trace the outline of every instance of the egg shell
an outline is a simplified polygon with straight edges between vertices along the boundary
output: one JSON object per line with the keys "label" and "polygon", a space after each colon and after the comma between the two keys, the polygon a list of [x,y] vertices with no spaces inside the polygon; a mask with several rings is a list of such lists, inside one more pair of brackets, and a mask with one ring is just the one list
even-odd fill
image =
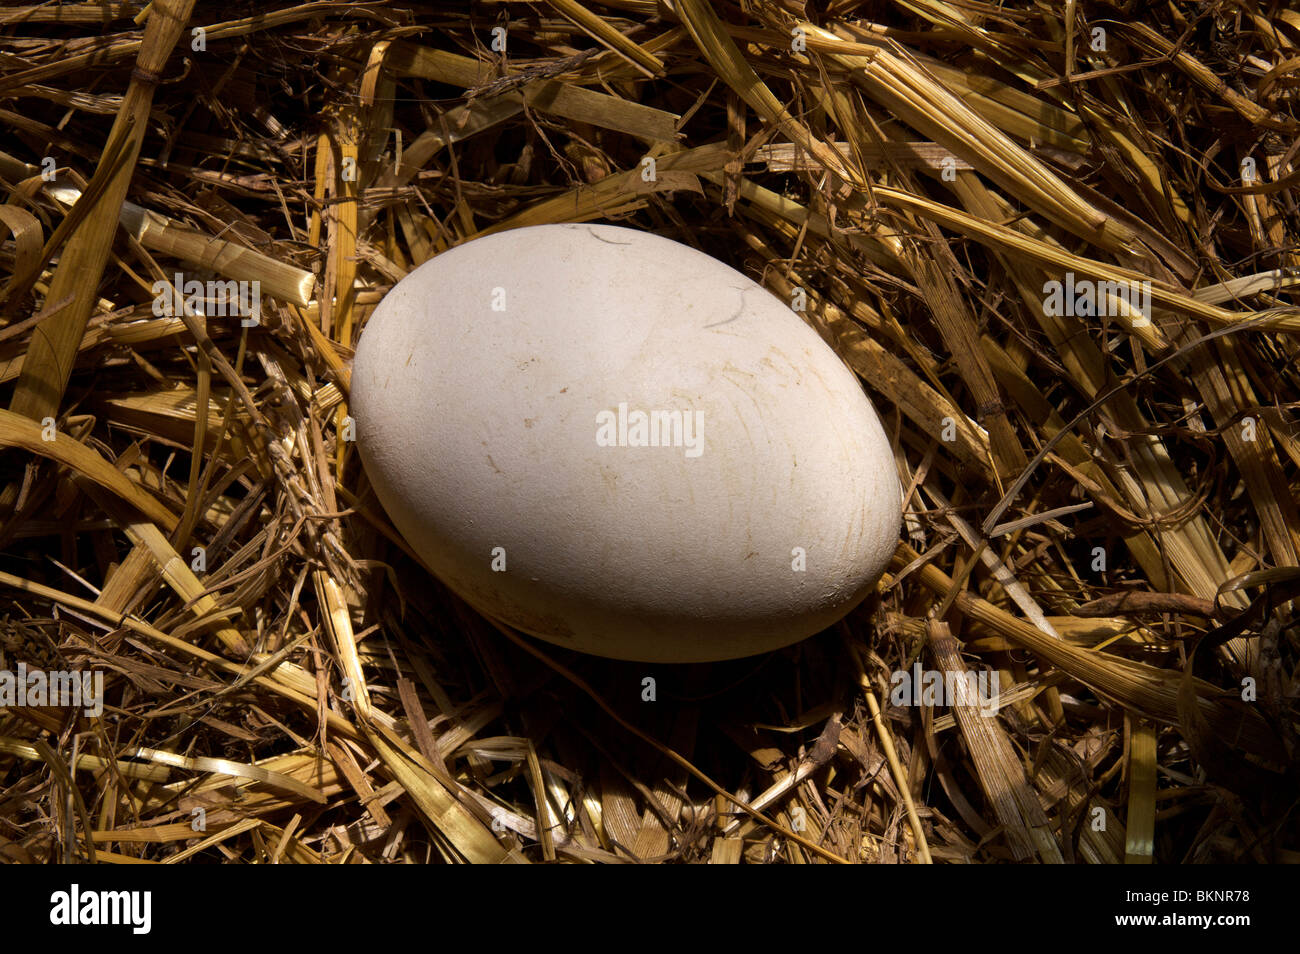
{"label": "egg shell", "polygon": [[[657,662],[698,662],[742,657],[793,644],[842,618],[867,595],[895,549],[900,523],[900,489],[890,444],[862,387],[829,347],[782,301],[742,274],[694,248],[652,234],[606,224],[532,226],[484,236],[448,250],[415,269],[387,294],[364,327],[352,370],[351,405],[360,455],[374,490],[398,530],[441,581],[480,611],[557,645],[618,659]],[[643,428],[639,411],[658,427]]]}

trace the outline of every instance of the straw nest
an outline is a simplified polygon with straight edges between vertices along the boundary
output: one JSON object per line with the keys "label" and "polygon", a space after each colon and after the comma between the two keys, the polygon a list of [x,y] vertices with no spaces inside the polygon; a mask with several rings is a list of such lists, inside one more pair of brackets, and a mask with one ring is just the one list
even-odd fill
{"label": "straw nest", "polygon": [[[1296,805],[1298,472],[1296,109],[1300,16],[1280,3],[1114,5],[764,0],[550,0],[532,3],[235,5],[161,0],[6,7],[0,25],[0,634],[6,667],[104,673],[103,711],[13,703],[0,710],[0,856],[17,861],[378,863],[387,861],[1054,862],[1300,861]],[[779,653],[721,665],[651,668],[565,653],[495,626],[430,581],[376,504],[346,433],[351,347],[378,299],[414,265],[479,234],[531,224],[600,220],[658,232],[726,260],[793,302],[862,379],[894,440],[907,505],[903,538],[878,591],[836,628]],[[898,704],[893,679],[917,665],[928,672],[998,675],[998,708]],[[153,305],[179,271],[185,279],[260,282],[261,321]],[[1065,277],[1149,288],[1150,310],[1054,308],[1044,286]],[[644,676],[658,679],[657,702],[641,701]]]}

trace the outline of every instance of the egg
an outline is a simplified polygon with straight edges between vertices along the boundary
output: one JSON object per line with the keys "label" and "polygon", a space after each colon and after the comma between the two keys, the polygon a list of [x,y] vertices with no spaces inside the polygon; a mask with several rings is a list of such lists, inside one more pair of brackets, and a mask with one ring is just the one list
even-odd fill
{"label": "egg", "polygon": [[556,645],[616,659],[668,663],[715,661],[754,655],[794,643],[841,619],[868,594],[897,546],[902,499],[891,447],[875,411],[852,372],[790,306],[736,270],[686,245],[649,233],[600,223],[529,226],[483,236],[439,254],[396,283],[364,326],[352,368],[350,401],[357,445],[370,484],[396,528],[437,577],[480,612]]}

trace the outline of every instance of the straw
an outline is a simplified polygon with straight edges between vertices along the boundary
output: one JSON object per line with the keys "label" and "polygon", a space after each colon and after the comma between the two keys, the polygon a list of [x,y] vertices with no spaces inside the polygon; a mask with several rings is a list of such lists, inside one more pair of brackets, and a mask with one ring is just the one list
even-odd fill
{"label": "straw", "polygon": [[[31,863],[1057,864],[1296,862],[1300,825],[1285,796],[1296,772],[1300,504],[1300,287],[1295,10],[1251,8],[1221,31],[1169,4],[1104,15],[1085,3],[976,6],[929,0],[880,5],[624,0],[494,4],[486,17],[410,5],[308,2],[231,17],[184,0],[11,6],[0,13],[0,422],[0,668],[103,673],[104,715],[73,706],[0,706],[0,769],[9,779],[0,857]],[[905,515],[889,568],[835,626],[776,653],[705,666],[647,666],[582,655],[523,634],[461,601],[432,576],[383,510],[357,451],[350,363],[377,305],[406,273],[470,240],[525,226],[595,221],[624,225],[691,245],[759,282],[835,351],[876,407],[891,447]],[[169,314],[156,288],[257,283],[259,320],[220,312],[205,292]],[[1067,278],[1099,287],[1098,309],[1049,306],[1048,286]],[[899,685],[917,671],[956,691],[913,699]],[[1122,308],[1128,288],[1150,291],[1150,309]],[[970,697],[978,678],[996,679],[996,699]]]}

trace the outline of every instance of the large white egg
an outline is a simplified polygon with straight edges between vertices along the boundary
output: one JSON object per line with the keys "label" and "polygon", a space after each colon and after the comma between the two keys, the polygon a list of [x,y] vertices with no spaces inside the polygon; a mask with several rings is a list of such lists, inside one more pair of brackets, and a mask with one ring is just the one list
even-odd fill
{"label": "large white egg", "polygon": [[685,245],[648,233],[604,225],[576,224],[529,227],[485,236],[444,252],[411,272],[388,293],[365,326],[355,357],[350,391],[357,441],[369,480],[397,529],[441,580],[480,611],[558,645],[613,658],[658,662],[698,662],[747,656],[791,644],[839,620],[866,596],[895,549],[900,521],[900,489],[889,442],[859,383],[829,347],[783,302],[739,272]]}

